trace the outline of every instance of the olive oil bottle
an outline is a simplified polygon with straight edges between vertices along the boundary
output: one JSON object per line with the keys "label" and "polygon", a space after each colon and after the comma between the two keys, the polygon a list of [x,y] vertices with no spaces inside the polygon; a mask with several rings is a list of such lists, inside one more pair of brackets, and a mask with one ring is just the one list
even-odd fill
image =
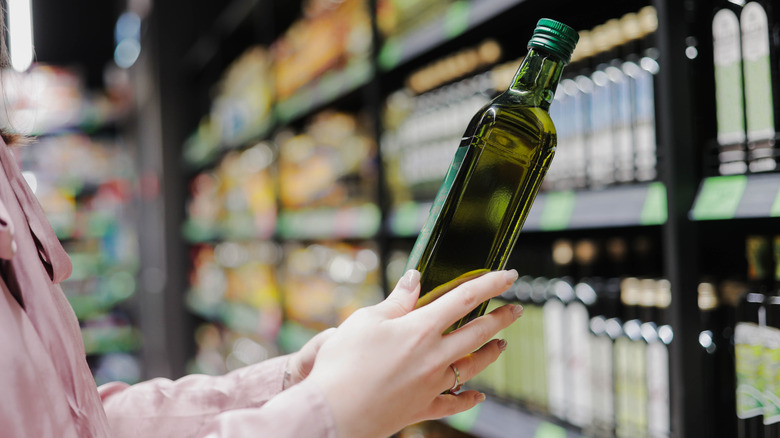
{"label": "olive oil bottle", "polygon": [[[418,307],[427,304],[468,279],[488,271],[504,268],[555,152],[556,144],[556,131],[548,112],[564,67],[568,62],[578,39],[577,31],[561,23],[548,19],[540,19],[528,44],[529,51],[508,89],[479,111],[468,126],[407,263],[407,268],[421,271],[421,296]],[[487,303],[483,303],[469,315],[454,325],[453,330],[484,313]]]}

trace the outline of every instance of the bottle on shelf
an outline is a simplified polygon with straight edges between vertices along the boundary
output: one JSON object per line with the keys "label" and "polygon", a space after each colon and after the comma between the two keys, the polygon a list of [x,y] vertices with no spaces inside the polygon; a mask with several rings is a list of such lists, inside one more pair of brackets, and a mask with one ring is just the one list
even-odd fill
{"label": "bottle on shelf", "polygon": [[671,436],[671,407],[670,362],[670,345],[674,337],[674,333],[670,324],[669,310],[672,296],[670,282],[665,279],[655,280],[654,297],[654,321],[642,323],[642,335],[647,345],[646,353],[647,401],[647,415],[648,435],[653,438],[666,438]]}
{"label": "bottle on shelf", "polygon": [[574,299],[574,290],[568,282],[555,278],[548,281],[546,288],[546,300],[543,306],[544,334],[546,353],[548,404],[549,413],[558,418],[565,419],[572,389],[568,383],[569,371],[567,367],[567,351],[571,344],[569,337],[569,323],[565,313],[567,305]]}
{"label": "bottle on shelf", "polygon": [[658,24],[657,14],[652,5],[641,9],[634,18],[629,14],[621,20],[621,29],[629,40],[637,43],[627,45],[625,60],[621,68],[625,74],[630,78],[631,88],[630,100],[632,104],[631,119],[633,138],[633,144],[635,175],[637,181],[651,181],[657,179],[657,149],[655,105],[656,76],[660,69],[658,61],[658,51],[655,44],[655,36]]}
{"label": "bottle on shelf", "polygon": [[564,317],[567,327],[568,346],[565,350],[569,392],[568,393],[566,418],[568,422],[578,427],[585,427],[592,422],[592,408],[593,392],[591,383],[590,372],[590,318],[594,311],[597,300],[597,292],[590,283],[580,282],[575,285],[573,290],[574,295],[565,308]]}
{"label": "bottle on shelf", "polygon": [[620,438],[647,437],[647,400],[648,402],[646,359],[647,342],[642,336],[642,323],[637,319],[630,319],[623,324],[623,334],[616,339],[614,344],[615,402],[616,436]]}
{"label": "bottle on shelf", "polygon": [[776,171],[779,157],[776,143],[780,117],[780,103],[778,75],[776,39],[773,33],[775,25],[772,18],[772,1],[749,1],[743,8],[740,15],[740,23],[742,43],[742,60],[744,81],[748,168],[750,172]]}
{"label": "bottle on shelf", "polygon": [[762,334],[765,323],[764,293],[768,291],[768,285],[771,256],[770,242],[766,236],[754,235],[746,238],[746,254],[748,270],[748,292],[742,297],[737,310],[737,317],[734,336],[736,381],[736,407],[738,434],[739,438],[748,438],[763,437],[763,395],[764,385],[762,377]]}
{"label": "bottle on shelf", "polygon": [[715,96],[719,173],[724,175],[745,173],[747,171],[746,158],[745,103],[744,96],[742,62],[742,48],[739,17],[742,7],[728,1],[722,1],[712,20],[713,54],[715,85]]}
{"label": "bottle on shelf", "polygon": [[764,344],[763,359],[764,383],[764,410],[763,417],[765,438],[780,438],[780,236],[773,236],[773,251],[774,259],[772,275],[774,280],[773,293],[766,298],[765,305],[766,324],[763,339]]}
{"label": "bottle on shelf", "polygon": [[525,308],[523,317],[528,325],[529,331],[527,335],[531,341],[531,359],[530,368],[531,374],[534,378],[531,387],[531,396],[529,403],[530,409],[548,412],[548,399],[547,376],[548,372],[546,346],[547,342],[543,309],[545,302],[548,279],[540,276],[530,281],[530,303]]}
{"label": "bottle on shelf", "polygon": [[[529,53],[524,59],[510,88],[476,114],[466,130],[424,226],[411,253],[407,267],[420,270],[422,295],[418,305],[425,305],[464,280],[487,271],[504,268],[554,154],[555,129],[548,112],[564,67],[568,62],[579,36],[572,28],[553,20],[541,19],[529,43]],[[457,328],[483,313],[487,303],[483,303],[452,327]]]}

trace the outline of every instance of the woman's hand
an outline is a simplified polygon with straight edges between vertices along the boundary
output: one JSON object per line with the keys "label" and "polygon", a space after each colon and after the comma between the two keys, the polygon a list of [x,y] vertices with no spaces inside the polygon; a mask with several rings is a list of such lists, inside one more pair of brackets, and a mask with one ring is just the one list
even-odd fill
{"label": "woman's hand", "polygon": [[386,300],[374,306],[361,309],[349,317],[320,349],[309,378],[322,389],[331,408],[341,437],[386,437],[411,423],[446,416],[469,409],[485,399],[484,394],[472,390],[454,394],[441,394],[454,386],[456,379],[451,363],[459,370],[460,382],[465,382],[498,358],[506,345],[504,341],[490,340],[500,330],[508,326],[523,313],[520,305],[506,305],[472,321],[459,329],[444,335],[445,330],[484,301],[501,294],[517,279],[517,271],[491,272],[463,284],[428,305],[412,312],[420,292],[419,272],[409,270]]}
{"label": "woman's hand", "polygon": [[291,355],[288,360],[283,382],[283,389],[286,389],[300,382],[308,376],[315,362],[315,360],[320,348],[333,334],[337,328],[331,328],[317,334],[313,337],[299,350]]}

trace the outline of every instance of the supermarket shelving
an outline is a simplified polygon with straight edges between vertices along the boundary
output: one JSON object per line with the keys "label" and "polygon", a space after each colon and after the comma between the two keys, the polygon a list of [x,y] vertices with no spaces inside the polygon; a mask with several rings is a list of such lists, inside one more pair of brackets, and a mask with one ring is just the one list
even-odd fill
{"label": "supermarket shelving", "polygon": [[[593,230],[621,232],[623,228],[651,228],[661,238],[663,274],[673,285],[672,324],[676,334],[672,348],[673,428],[677,436],[695,436],[704,417],[699,400],[703,383],[696,368],[697,328],[691,316],[698,313],[695,292],[702,268],[699,263],[702,224],[741,218],[771,218],[780,215],[777,174],[742,177],[702,177],[701,145],[710,139],[709,127],[696,116],[702,94],[710,93],[708,80],[700,80],[711,67],[704,55],[693,61],[685,56],[692,35],[699,37],[699,53],[706,53],[709,19],[694,19],[695,14],[708,15],[709,2],[682,2],[670,0],[614,2],[587,15],[572,13],[572,19],[583,29],[613,17],[611,7],[635,10],[651,3],[658,12],[658,45],[661,69],[657,77],[658,97],[657,104],[660,181],[588,191],[562,191],[541,193],[524,227],[524,233],[553,238],[560,234]],[[374,42],[375,58],[347,73],[337,71],[313,83],[292,98],[276,103],[274,127],[256,140],[265,139],[279,129],[300,122],[320,108],[341,105],[344,97],[362,87],[359,99],[374,117],[379,135],[381,98],[429,56],[433,57],[457,44],[478,41],[492,31],[486,29],[502,17],[513,16],[565,15],[568,6],[577,12],[593,7],[565,0],[550,2],[531,0],[479,0],[472,2],[456,1],[439,19],[404,36]],[[376,205],[371,206],[368,220],[346,230],[330,221],[341,215],[355,214],[336,210],[280,211],[276,238],[294,240],[371,238],[384,245],[396,240],[411,240],[420,229],[431,204],[411,201],[393,210],[385,198]],[[470,431],[481,436],[496,436],[495,423],[502,428],[528,427],[532,430],[557,430],[558,426],[535,414],[503,403],[488,402],[475,416]],[[205,111],[196,106],[188,121],[176,120],[180,144],[194,127],[192,121]],[[194,83],[202,86],[201,76],[216,76],[219,67],[197,67]],[[171,178],[182,178],[174,158]],[[563,436],[576,436],[576,431],[564,427]],[[272,43],[271,39],[258,38],[250,43]],[[212,311],[202,311],[207,318],[216,318]],[[182,268],[177,277],[187,276]],[[171,227],[178,231],[181,222]],[[176,16],[171,8],[168,17]]]}

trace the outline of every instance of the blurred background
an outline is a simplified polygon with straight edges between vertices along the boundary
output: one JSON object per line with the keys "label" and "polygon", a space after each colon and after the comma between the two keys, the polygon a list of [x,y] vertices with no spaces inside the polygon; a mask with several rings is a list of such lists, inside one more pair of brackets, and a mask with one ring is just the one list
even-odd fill
{"label": "blurred background", "polygon": [[[3,72],[3,127],[33,137],[31,145],[15,150],[28,180],[74,264],[74,273],[62,286],[81,323],[89,363],[98,384],[197,373],[219,374],[295,350],[319,330],[336,325],[356,309],[382,300],[396,282],[470,116],[510,84],[538,18],[556,18],[579,30],[582,37],[550,110],[558,129],[558,153],[509,263],[522,277],[500,301],[523,302],[526,316],[508,333],[509,351],[471,385],[489,393],[488,402],[465,414],[408,428],[400,436],[560,437],[725,436],[749,436],[745,424],[761,430],[763,408],[738,418],[738,383],[777,397],[778,380],[770,335],[734,337],[740,323],[775,332],[780,284],[780,178],[776,120],[780,120],[780,12],[771,1],[605,0],[595,4],[572,0],[164,0],[4,0],[12,67]],[[751,365],[737,366],[739,346],[754,347]],[[748,292],[760,295],[760,304],[743,306]]]}

